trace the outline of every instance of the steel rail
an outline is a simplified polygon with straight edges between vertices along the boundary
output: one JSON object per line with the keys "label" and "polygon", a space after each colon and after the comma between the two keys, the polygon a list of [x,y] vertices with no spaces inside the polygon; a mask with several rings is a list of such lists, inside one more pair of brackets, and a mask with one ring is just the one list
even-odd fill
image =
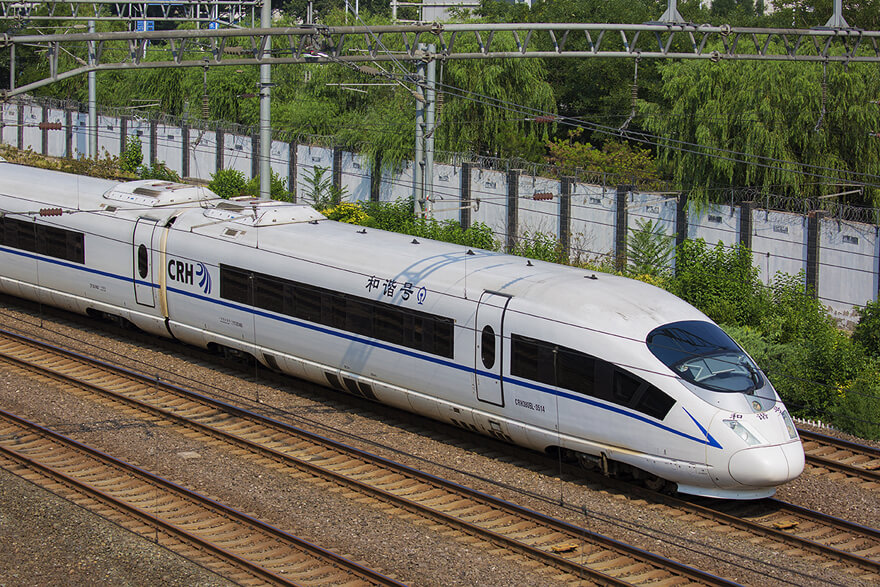
{"label": "steel rail", "polygon": [[[200,502],[223,514],[226,518],[256,528],[269,535],[293,545],[298,549],[308,552],[377,585],[402,586],[402,584],[355,562],[252,517],[131,464],[30,421],[0,408],[0,417],[27,430],[35,431],[40,436],[69,447],[73,450],[105,463],[112,467],[143,479],[147,482],[196,502]],[[148,523],[233,563],[269,582],[286,585],[296,585],[295,581],[278,574],[246,558],[240,556],[216,544],[148,512],[142,508],[118,499],[110,494],[12,448],[7,447],[0,443],[0,452],[65,483]]]}
{"label": "steel rail", "polygon": [[[0,334],[95,366],[103,370],[116,372],[149,386],[154,390],[162,389],[267,428],[291,435],[429,485],[486,505],[535,524],[596,545],[703,585],[731,586],[735,583],[672,560],[479,491],[389,460],[356,448],[235,406],[86,356],[17,334],[0,330]],[[503,533],[468,522],[460,517],[323,466],[320,459],[298,457],[280,450],[255,443],[245,438],[136,399],[96,388],[101,393],[106,393],[135,407],[177,422],[189,428],[237,446],[249,452],[319,476],[327,480],[373,496],[381,501],[393,503],[408,511],[437,521],[531,558],[539,557],[551,566],[577,576],[587,576],[597,584],[621,586],[632,584],[550,551],[536,548]],[[5,360],[17,362],[55,377],[61,377],[90,388],[96,387],[85,380],[31,364],[30,360],[20,359],[3,352]]]}

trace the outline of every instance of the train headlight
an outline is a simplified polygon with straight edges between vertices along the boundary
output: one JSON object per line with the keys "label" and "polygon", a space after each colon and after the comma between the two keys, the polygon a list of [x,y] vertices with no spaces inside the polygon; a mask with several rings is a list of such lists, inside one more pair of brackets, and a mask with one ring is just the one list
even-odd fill
{"label": "train headlight", "polygon": [[728,426],[749,446],[755,446],[761,444],[761,443],[746,427],[736,420],[724,420],[723,422]]}
{"label": "train headlight", "polygon": [[786,411],[782,411],[782,416],[789,435],[790,439],[794,439],[798,438],[798,434],[795,426],[788,412]]}

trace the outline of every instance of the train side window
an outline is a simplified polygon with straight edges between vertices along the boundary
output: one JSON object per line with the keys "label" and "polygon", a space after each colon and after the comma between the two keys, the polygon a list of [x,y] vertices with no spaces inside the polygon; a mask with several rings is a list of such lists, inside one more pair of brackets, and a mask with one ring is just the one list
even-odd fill
{"label": "train side window", "polygon": [[36,240],[37,252],[56,258],[80,263],[84,263],[84,249],[83,245],[84,235],[77,232],[51,226],[36,224],[37,235]]}
{"label": "train side window", "polygon": [[147,278],[149,268],[148,259],[148,252],[147,248],[144,244],[140,244],[138,248],[138,273],[142,280]]}
{"label": "train side window", "polygon": [[537,341],[514,333],[511,337],[511,374],[533,380],[537,380],[538,366],[538,348]]}
{"label": "train side window", "polygon": [[284,285],[282,281],[272,277],[263,275],[256,275],[254,284],[255,306],[278,313],[282,312],[284,307]]}
{"label": "train side window", "polygon": [[67,234],[67,244],[66,248],[67,254],[66,259],[70,261],[82,264],[85,262],[84,255],[84,234],[76,232],[68,231]]}
{"label": "train side window", "polygon": [[253,305],[253,296],[251,280],[251,273],[243,270],[228,266],[220,265],[220,296],[225,299],[249,305]]}
{"label": "train side window", "polygon": [[496,356],[495,332],[491,325],[487,325],[482,329],[481,340],[481,357],[483,365],[487,369],[491,369],[494,367]]}
{"label": "train side window", "polygon": [[564,347],[559,347],[556,360],[556,369],[557,385],[561,387],[587,395],[593,395],[595,379],[595,357]]}
{"label": "train side window", "polygon": [[346,298],[340,295],[320,290],[317,292],[321,299],[322,309],[320,323],[339,329],[345,329],[346,323]]}
{"label": "train side window", "polygon": [[221,297],[281,313],[314,323],[328,326],[453,359],[454,320],[417,311],[398,308],[392,305],[288,280],[221,264],[220,269]]}
{"label": "train side window", "polygon": [[348,298],[346,308],[346,320],[345,329],[350,332],[370,337],[374,337],[373,316],[373,308],[371,302],[361,301],[352,298]]}
{"label": "train side window", "polygon": [[296,297],[295,299],[296,286],[291,282],[285,280],[283,283],[283,292],[282,313],[291,316],[296,316]]}
{"label": "train side window", "polygon": [[616,403],[622,405],[627,405],[631,402],[642,384],[646,385],[648,384],[618,369],[615,371],[612,400]]}
{"label": "train side window", "polygon": [[321,311],[321,301],[320,294],[312,288],[304,285],[296,285],[294,294],[296,313],[296,317],[312,322],[320,323]]}
{"label": "train side window", "polygon": [[662,391],[650,384],[647,389],[635,406],[635,409],[659,420],[663,420],[669,412],[675,403],[674,399]]}
{"label": "train side window", "polygon": [[454,354],[453,348],[454,328],[454,322],[452,319],[443,317],[433,317],[434,327],[434,340],[433,349],[428,351],[435,354],[449,358],[453,358]]}
{"label": "train side window", "polygon": [[27,222],[15,219],[6,218],[5,240],[5,244],[11,247],[31,252],[36,252],[35,224],[31,222]]}
{"label": "train side window", "polygon": [[66,258],[67,239],[66,230],[48,226],[37,225],[37,240],[38,252],[50,256],[57,258]]}
{"label": "train side window", "polygon": [[375,315],[375,337],[382,340],[396,344],[404,344],[404,314],[395,308],[380,305],[376,308]]}
{"label": "train side window", "polygon": [[6,220],[5,216],[0,215],[0,245],[7,245],[6,238]]}

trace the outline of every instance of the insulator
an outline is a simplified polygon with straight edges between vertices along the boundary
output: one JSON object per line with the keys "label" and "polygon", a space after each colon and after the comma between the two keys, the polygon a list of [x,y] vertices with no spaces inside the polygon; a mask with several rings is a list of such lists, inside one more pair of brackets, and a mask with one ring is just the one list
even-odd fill
{"label": "insulator", "polygon": [[59,122],[40,122],[37,127],[41,130],[61,130],[63,125]]}
{"label": "insulator", "polygon": [[62,208],[45,208],[39,210],[39,216],[62,216]]}

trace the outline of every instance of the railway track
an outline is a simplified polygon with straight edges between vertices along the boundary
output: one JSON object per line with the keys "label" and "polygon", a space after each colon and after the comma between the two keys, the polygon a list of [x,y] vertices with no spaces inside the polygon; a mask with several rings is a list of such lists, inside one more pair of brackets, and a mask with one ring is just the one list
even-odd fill
{"label": "railway track", "polygon": [[239,584],[308,585],[342,584],[356,586],[401,584],[369,569],[210,499],[5,411],[0,409],[0,466],[131,530],[169,548]]}
{"label": "railway track", "polygon": [[[828,516],[776,500],[765,500],[758,502],[691,502],[654,494],[645,498],[648,505],[662,503],[669,507],[669,517],[696,516],[704,520],[696,522],[702,526],[709,523],[724,524],[743,534],[748,533],[765,545],[769,539],[771,549],[779,549],[815,560],[817,555],[834,568],[843,568],[847,574],[866,579],[869,583],[878,580],[878,530]],[[847,479],[867,479],[859,472],[866,471],[870,477],[877,460],[877,450],[800,429],[807,452],[816,454],[820,459],[811,464],[815,467],[839,457],[861,470],[846,475]],[[823,470],[832,471],[836,477],[843,477],[847,462],[834,467],[828,466]],[[620,486],[623,495],[632,495],[632,487]],[[607,483],[608,479],[600,478],[599,483]]]}
{"label": "railway track", "polygon": [[815,432],[799,429],[806,456],[806,462],[815,469],[817,474],[843,475],[849,478],[863,481],[866,488],[880,490],[880,449],[836,438]]}
{"label": "railway track", "polygon": [[0,354],[7,361],[41,371],[43,375],[76,383],[73,393],[101,397],[100,402],[124,403],[127,410],[140,412],[143,418],[162,420],[184,428],[191,437],[194,431],[208,443],[231,445],[261,463],[299,479],[318,478],[329,485],[340,486],[382,504],[390,504],[404,516],[414,514],[516,556],[525,557],[541,565],[557,579],[611,585],[673,584],[680,585],[732,585],[733,583],[695,569],[468,488],[395,463],[220,402],[65,351],[5,334],[0,342]]}

